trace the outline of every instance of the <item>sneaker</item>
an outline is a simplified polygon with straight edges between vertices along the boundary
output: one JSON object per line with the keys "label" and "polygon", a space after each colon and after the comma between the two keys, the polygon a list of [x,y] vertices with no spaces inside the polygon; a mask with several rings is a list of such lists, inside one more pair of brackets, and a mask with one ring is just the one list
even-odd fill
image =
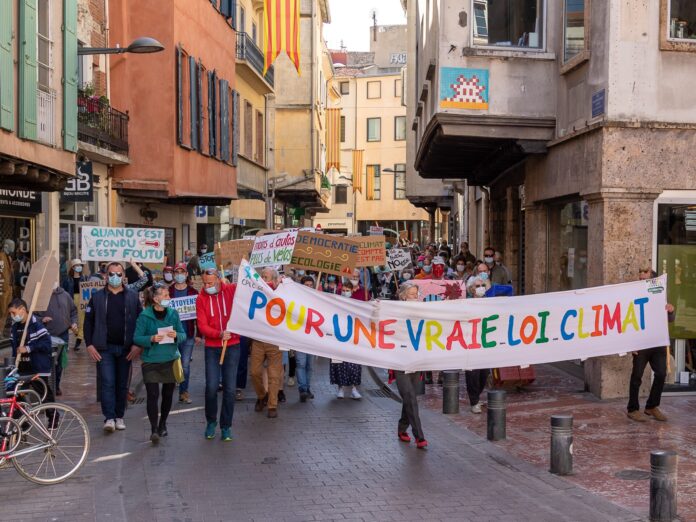
{"label": "sneaker", "polygon": [[351,398],[355,400],[358,400],[362,398],[362,396],[359,392],[356,387],[353,387],[351,391]]}
{"label": "sneaker", "polygon": [[654,407],[656,408],[647,409],[647,408],[644,410],[646,415],[651,416],[657,420],[662,422],[666,422],[667,421],[667,417],[662,413],[658,407]]}
{"label": "sneaker", "polygon": [[232,437],[231,428],[222,428],[221,431],[221,440],[227,442],[232,441]]}
{"label": "sneaker", "polygon": [[416,445],[417,448],[420,449],[426,449],[428,445],[427,440],[423,439],[419,439],[421,440],[417,440]]}
{"label": "sneaker", "polygon": [[305,403],[307,400],[309,396],[309,393],[304,391],[300,392],[300,402]]}
{"label": "sneaker", "polygon": [[645,415],[638,410],[634,410],[634,411],[627,412],[627,417],[634,421],[639,422],[646,422],[648,419],[647,415]]}
{"label": "sneaker", "polygon": [[113,433],[115,430],[115,420],[113,419],[109,419],[104,422],[103,430],[107,433]]}
{"label": "sneaker", "polygon": [[160,437],[157,431],[152,431],[150,438],[150,441],[155,445],[159,443]]}
{"label": "sneaker", "polygon": [[244,391],[241,389],[237,389],[236,392],[235,396],[235,400],[240,401],[244,399]]}
{"label": "sneaker", "polygon": [[313,400],[315,398],[314,394],[310,391],[308,393],[308,398]]}
{"label": "sneaker", "polygon": [[124,430],[126,429],[126,425],[124,419],[122,418],[116,418],[115,421],[115,429],[118,430]]}
{"label": "sneaker", "polygon": [[286,397],[285,394],[283,390],[279,390],[278,393],[278,402],[283,403],[287,402],[286,401]]}
{"label": "sneaker", "polygon": [[410,443],[411,439],[407,432],[399,432],[398,435],[399,440],[403,442]]}
{"label": "sneaker", "polygon": [[166,423],[160,423],[157,430],[157,434],[161,437],[166,437],[168,434]]}
{"label": "sneaker", "polygon": [[287,383],[288,386],[293,386],[296,384],[296,380],[295,377],[289,377]]}
{"label": "sneaker", "polygon": [[475,414],[481,414],[482,412],[482,408],[481,403],[478,403],[472,406],[471,407],[471,412]]}
{"label": "sneaker", "polygon": [[179,402],[181,403],[190,404],[193,402],[192,401],[188,392],[184,392],[179,395]]}
{"label": "sneaker", "polygon": [[345,396],[343,387],[339,387],[338,389],[337,396],[338,399],[344,399]]}
{"label": "sneaker", "polygon": [[268,418],[277,418],[278,415],[277,410],[278,409],[273,408],[269,408],[267,414]]}
{"label": "sneaker", "polygon": [[215,432],[217,424],[216,422],[208,422],[206,426],[205,434],[205,438],[209,440],[213,440],[215,436]]}

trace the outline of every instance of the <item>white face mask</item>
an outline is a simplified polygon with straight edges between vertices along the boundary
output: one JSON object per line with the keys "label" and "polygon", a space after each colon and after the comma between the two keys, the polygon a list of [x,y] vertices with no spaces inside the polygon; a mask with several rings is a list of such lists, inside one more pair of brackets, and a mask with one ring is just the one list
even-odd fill
{"label": "white face mask", "polygon": [[411,273],[407,273],[409,272],[405,273],[402,276],[404,280],[410,280],[411,278]]}
{"label": "white face mask", "polygon": [[165,281],[170,282],[173,280],[173,276],[171,273],[167,272],[165,273],[164,273],[163,277]]}
{"label": "white face mask", "polygon": [[354,288],[358,287],[359,283],[359,280],[357,279],[351,279],[350,281]]}
{"label": "white face mask", "polygon": [[341,295],[345,297],[351,297],[353,291],[347,290],[341,292]]}
{"label": "white face mask", "polygon": [[481,286],[475,288],[475,294],[477,297],[481,297],[485,296],[486,292],[487,291],[485,287]]}
{"label": "white face mask", "polygon": [[457,265],[456,268],[457,271],[460,272],[464,272],[465,268],[465,265]]}
{"label": "white face mask", "polygon": [[484,260],[486,264],[491,265],[494,263],[494,258],[492,257],[485,257]]}

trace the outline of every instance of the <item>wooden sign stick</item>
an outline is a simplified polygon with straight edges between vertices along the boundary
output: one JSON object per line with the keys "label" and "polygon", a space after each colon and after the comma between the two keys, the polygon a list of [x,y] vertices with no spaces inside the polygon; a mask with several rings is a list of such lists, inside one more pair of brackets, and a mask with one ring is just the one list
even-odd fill
{"label": "wooden sign stick", "polygon": [[224,340],[222,342],[222,350],[219,362],[220,365],[223,365],[224,360],[226,352],[227,346],[227,342],[228,341]]}
{"label": "wooden sign stick", "polygon": [[[39,281],[37,284],[28,313],[27,320],[24,328],[19,346],[24,346],[26,339],[28,331],[29,324],[31,323],[32,317],[38,296],[41,289],[42,281]],[[21,355],[18,349],[15,362],[15,367],[18,367]]]}
{"label": "wooden sign stick", "polygon": [[319,272],[318,274],[317,281],[315,286],[315,290],[318,290],[320,286],[322,274],[322,272]]}

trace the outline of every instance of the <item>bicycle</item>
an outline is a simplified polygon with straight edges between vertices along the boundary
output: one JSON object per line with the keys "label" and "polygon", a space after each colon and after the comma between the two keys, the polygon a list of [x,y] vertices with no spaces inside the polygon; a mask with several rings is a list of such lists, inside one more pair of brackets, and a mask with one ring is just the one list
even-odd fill
{"label": "bicycle", "polygon": [[[7,394],[12,397],[0,399],[0,468],[12,462],[17,472],[27,480],[42,485],[56,484],[64,481],[77,472],[84,463],[90,447],[90,438],[87,424],[82,416],[72,407],[58,403],[35,404],[39,394],[34,390],[23,387],[32,381],[31,376],[19,376],[15,368],[5,379]],[[35,400],[33,404],[19,399],[20,398]]]}

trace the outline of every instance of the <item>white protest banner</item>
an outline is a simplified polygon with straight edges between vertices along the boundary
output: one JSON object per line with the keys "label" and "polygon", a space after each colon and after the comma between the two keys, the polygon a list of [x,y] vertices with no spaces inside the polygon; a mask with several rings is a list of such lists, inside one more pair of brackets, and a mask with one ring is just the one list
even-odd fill
{"label": "white protest banner", "polygon": [[405,371],[494,368],[526,365],[618,354],[668,344],[665,276],[651,280],[548,294],[429,302],[378,301],[364,302],[321,292],[284,279],[274,292],[245,261],[241,267],[228,329],[255,339],[320,356],[378,367]]}
{"label": "white protest banner", "polygon": [[174,309],[178,312],[181,321],[191,320],[196,318],[196,301],[197,297],[195,294],[191,296],[185,296],[171,299],[170,303],[170,307]]}
{"label": "white protest banner", "polygon": [[271,266],[275,267],[287,264],[291,262],[294,247],[298,232],[297,230],[294,231],[284,232],[261,236],[257,236],[250,256],[249,265],[256,267],[260,267]]}
{"label": "white protest banner", "polygon": [[164,263],[164,230],[130,227],[126,228],[108,227],[82,226],[81,244],[82,260],[107,261],[128,261],[133,260],[144,263]]}
{"label": "white protest banner", "polygon": [[410,251],[406,249],[393,248],[387,251],[387,266],[390,271],[400,271],[407,268],[412,267],[412,260]]}

